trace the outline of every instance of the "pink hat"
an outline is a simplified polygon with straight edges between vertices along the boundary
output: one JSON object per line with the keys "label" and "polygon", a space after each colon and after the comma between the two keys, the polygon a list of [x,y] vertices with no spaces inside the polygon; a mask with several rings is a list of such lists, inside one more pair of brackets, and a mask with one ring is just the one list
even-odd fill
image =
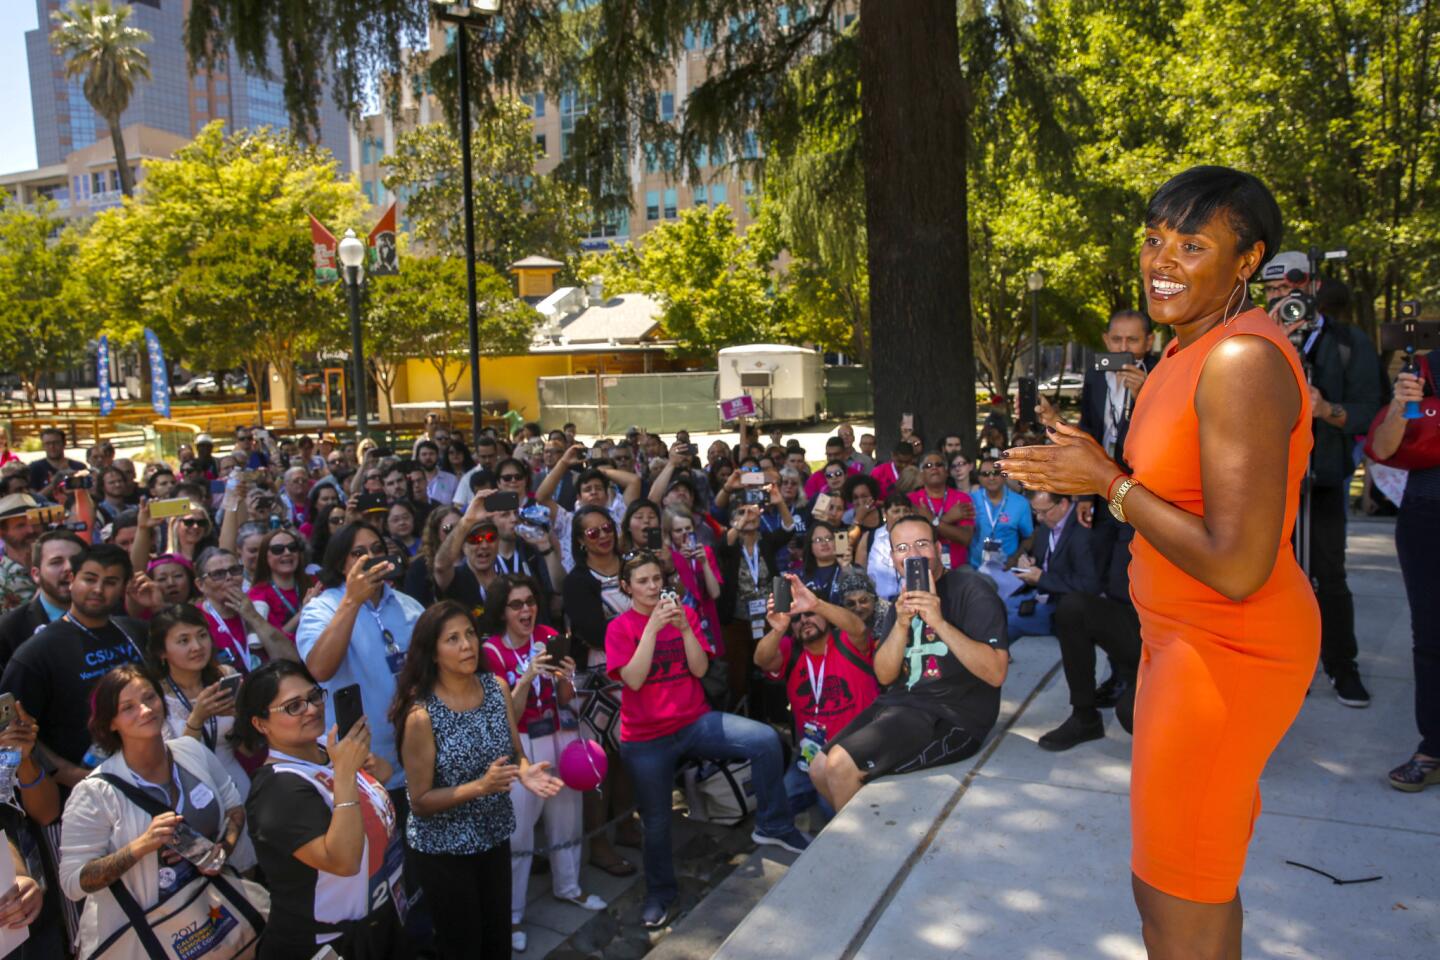
{"label": "pink hat", "polygon": [[146,570],[147,574],[152,572],[159,566],[173,563],[181,566],[185,568],[193,574],[193,564],[188,558],[181,554],[168,553],[159,556],[151,560],[147,565]]}

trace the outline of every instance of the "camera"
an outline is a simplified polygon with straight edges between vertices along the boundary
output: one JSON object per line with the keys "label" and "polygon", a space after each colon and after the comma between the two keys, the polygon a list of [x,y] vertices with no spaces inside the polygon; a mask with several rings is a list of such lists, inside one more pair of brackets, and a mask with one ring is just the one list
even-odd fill
{"label": "camera", "polygon": [[62,478],[56,487],[61,491],[84,490],[93,489],[93,478],[89,472],[77,472]]}
{"label": "camera", "polygon": [[678,593],[674,590],[670,589],[665,589],[661,591],[659,598],[661,603],[667,602],[678,603],[679,599]]}
{"label": "camera", "polygon": [[1118,372],[1124,365],[1135,365],[1135,359],[1133,355],[1127,352],[1105,352],[1094,355],[1093,370],[1097,372]]}
{"label": "camera", "polygon": [[1316,315],[1314,298],[1301,291],[1294,291],[1269,304],[1268,308],[1274,311],[1281,323],[1290,324],[1303,321],[1307,326],[1314,321]]}
{"label": "camera", "polygon": [[763,487],[747,486],[741,492],[741,503],[747,505],[766,505],[769,501],[769,497],[767,492]]}

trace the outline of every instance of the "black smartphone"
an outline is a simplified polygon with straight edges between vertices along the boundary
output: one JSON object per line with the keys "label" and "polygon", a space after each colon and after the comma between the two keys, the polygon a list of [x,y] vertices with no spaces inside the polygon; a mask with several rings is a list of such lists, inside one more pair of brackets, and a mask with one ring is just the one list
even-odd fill
{"label": "black smartphone", "polygon": [[1020,377],[1018,383],[1018,407],[1015,418],[1016,422],[1035,423],[1037,418],[1036,408],[1039,403],[1038,383],[1034,377]]}
{"label": "black smartphone", "polygon": [[785,576],[776,576],[773,580],[772,592],[773,596],[775,613],[787,613],[791,610],[792,602],[792,589],[790,581]]}
{"label": "black smartphone", "polygon": [[1118,372],[1124,365],[1132,365],[1136,362],[1134,356],[1128,352],[1105,352],[1094,355],[1093,368],[1096,372]]}
{"label": "black smartphone", "polygon": [[0,731],[4,731],[8,727],[15,717],[15,698],[13,693],[4,693],[0,695]]}
{"label": "black smartphone", "polygon": [[237,673],[223,677],[219,683],[221,692],[232,696],[236,695],[243,681],[243,675]]}
{"label": "black smartphone", "polygon": [[519,509],[519,502],[517,494],[513,492],[497,492],[485,498],[484,505],[486,510],[493,513]]}
{"label": "black smartphone", "polygon": [[334,707],[338,738],[343,739],[351,729],[364,715],[360,686],[356,683],[337,689],[334,695]]}
{"label": "black smartphone", "polygon": [[910,557],[905,560],[905,591],[921,591],[928,592],[930,588],[930,561],[928,557]]}
{"label": "black smartphone", "polygon": [[388,581],[399,581],[404,575],[405,565],[403,556],[396,554],[376,557],[372,557],[366,561],[366,570],[370,569],[384,563],[391,563],[391,569],[382,578]]}
{"label": "black smartphone", "polygon": [[657,550],[661,549],[662,543],[662,532],[660,528],[656,527],[647,527],[645,530],[645,545],[647,550]]}

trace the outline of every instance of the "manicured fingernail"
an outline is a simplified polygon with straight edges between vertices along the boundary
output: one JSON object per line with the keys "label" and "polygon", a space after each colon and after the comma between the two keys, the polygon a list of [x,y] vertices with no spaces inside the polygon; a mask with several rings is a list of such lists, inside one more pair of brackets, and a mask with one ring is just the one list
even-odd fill
{"label": "manicured fingernail", "polygon": [[1008,472],[1002,471],[1000,475],[1004,478],[1008,478],[1009,476]]}

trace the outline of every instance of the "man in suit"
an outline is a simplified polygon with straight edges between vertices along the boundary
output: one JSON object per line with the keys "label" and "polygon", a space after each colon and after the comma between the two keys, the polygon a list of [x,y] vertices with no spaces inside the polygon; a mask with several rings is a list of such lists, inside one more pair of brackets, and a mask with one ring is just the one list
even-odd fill
{"label": "man in suit", "polygon": [[1097,440],[1110,456],[1119,461],[1135,398],[1159,357],[1150,353],[1154,338],[1151,321],[1137,310],[1123,309],[1112,314],[1103,337],[1106,350],[1115,353],[1130,353],[1135,359],[1134,364],[1126,364],[1117,372],[1090,370],[1086,372],[1082,391],[1080,427]]}
{"label": "man in suit", "polygon": [[86,544],[72,532],[63,529],[47,531],[38,537],[31,549],[30,574],[37,586],[36,594],[29,602],[6,613],[0,620],[0,671],[23,642],[61,616],[70,607],[72,574],[71,558],[85,550]]}
{"label": "man in suit", "polygon": [[1079,522],[1073,499],[1038,491],[1030,494],[1030,505],[1045,530],[1036,534],[1033,555],[1025,554],[1018,559],[1016,576],[1027,586],[1007,598],[1007,632],[1012,641],[1026,635],[1049,635],[1053,633],[1054,612],[1060,599],[1071,592],[1094,593],[1100,590],[1100,578],[1091,543],[1092,530]]}

